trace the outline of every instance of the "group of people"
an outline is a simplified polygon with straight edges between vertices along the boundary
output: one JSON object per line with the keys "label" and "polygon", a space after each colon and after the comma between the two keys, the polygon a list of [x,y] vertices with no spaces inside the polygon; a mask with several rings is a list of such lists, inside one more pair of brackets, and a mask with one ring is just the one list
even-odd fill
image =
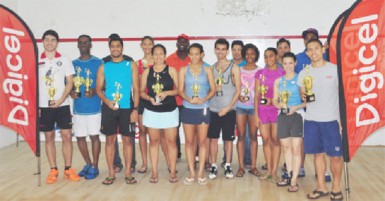
{"label": "group of people", "polygon": [[[99,175],[98,163],[101,147],[98,135],[102,132],[106,137],[106,156],[109,172],[102,184],[111,185],[116,180],[115,173],[121,170],[115,162],[117,134],[121,134],[123,145],[123,154],[125,165],[125,180],[127,184],[133,184],[137,182],[133,175],[135,124],[139,123],[139,142],[142,159],[142,165],[138,172],[147,173],[147,133],[149,137],[149,151],[151,170],[150,183],[158,183],[159,144],[161,145],[170,175],[169,183],[178,183],[176,164],[180,154],[179,126],[183,125],[185,140],[185,150],[189,174],[182,182],[186,185],[192,185],[196,180],[199,185],[206,185],[209,179],[215,179],[218,174],[217,158],[219,137],[222,136],[224,147],[223,167],[226,178],[243,177],[246,169],[261,180],[273,180],[280,186],[288,186],[288,192],[297,192],[299,188],[297,178],[305,173],[303,169],[304,153],[315,155],[314,162],[317,179],[317,188],[307,195],[308,199],[316,199],[330,194],[324,176],[326,171],[325,153],[329,156],[333,180],[331,194],[331,200],[342,200],[340,185],[342,169],[342,150],[339,124],[337,67],[324,59],[325,50],[319,39],[317,29],[307,29],[302,33],[306,48],[304,52],[296,55],[290,52],[290,42],[282,37],[277,43],[277,48],[269,47],[263,53],[266,66],[260,67],[256,64],[261,54],[258,48],[252,43],[244,45],[242,41],[236,40],[231,45],[224,37],[215,41],[214,49],[217,60],[212,66],[204,62],[204,47],[198,43],[190,44],[188,35],[182,34],[177,37],[176,51],[167,57],[166,48],[161,44],[155,44],[154,39],[148,36],[143,37],[141,45],[144,55],[142,59],[135,61],[130,57],[123,54],[123,40],[116,34],[111,34],[108,41],[110,55],[101,60],[91,55],[92,39],[87,35],[79,35],[78,42],[80,57],[72,62],[56,51],[60,36],[53,30],[49,30],[44,33],[42,38],[44,49],[39,61],[39,82],[40,126],[45,135],[46,151],[51,169],[46,181],[49,184],[56,183],[59,174],[56,162],[55,135],[54,131],[55,125],[59,126],[63,144],[63,153],[65,165],[64,177],[72,181],[79,181],[81,176],[91,180]],[[71,128],[72,124],[80,151],[86,163],[82,171],[78,173],[71,167],[72,155]],[[256,166],[258,145],[257,136],[258,128],[262,137],[266,172],[262,174]],[[233,142],[236,138],[239,168],[235,174],[232,169]],[[281,180],[277,175],[277,171],[282,147],[286,171]],[[85,138],[89,135],[91,140],[93,161],[91,160]],[[71,115],[69,96],[73,98],[73,121]],[[196,155],[199,162],[195,172],[195,159]],[[227,56],[231,50],[233,57],[230,61]],[[205,175],[204,170],[208,170],[208,180]]]}

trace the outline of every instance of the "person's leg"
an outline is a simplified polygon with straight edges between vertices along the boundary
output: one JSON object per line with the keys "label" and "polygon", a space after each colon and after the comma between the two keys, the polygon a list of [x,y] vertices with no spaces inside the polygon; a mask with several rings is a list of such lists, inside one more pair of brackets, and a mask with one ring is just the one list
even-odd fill
{"label": "person's leg", "polygon": [[[326,171],[326,166],[325,153],[321,153],[319,154],[315,154],[314,157],[314,163],[317,175],[324,175]],[[327,192],[328,190],[328,188],[325,182],[325,178],[326,177],[321,176],[317,177],[317,189],[318,191]]]}
{"label": "person's leg", "polygon": [[167,144],[168,150],[168,154],[170,161],[170,176],[171,178],[175,178],[176,176],[176,169],[177,151],[176,139],[177,133],[177,127],[175,128],[171,128],[163,129],[165,136],[165,137]]}
{"label": "person's leg", "polygon": [[[250,127],[247,123],[246,125],[245,131],[244,146],[244,163],[246,168],[250,168],[251,164],[250,144],[251,140],[250,135]],[[254,125],[253,126],[254,128]]]}
{"label": "person's leg", "polygon": [[198,138],[199,148],[199,161],[198,174],[198,178],[199,178],[203,179],[204,177],[203,173],[204,169],[206,152],[207,152],[207,135],[209,124],[204,124],[202,123],[197,126],[198,133],[197,140]]}
{"label": "person's leg", "polygon": [[122,135],[123,149],[123,154],[125,161],[125,168],[126,166],[125,173],[125,177],[131,177],[131,171],[133,156],[132,158],[133,152],[132,139],[135,137],[131,137],[124,135]]}
{"label": "person's leg", "polygon": [[273,150],[272,159],[273,157],[272,164],[272,168],[271,175],[274,177],[278,176],[277,175],[277,170],[280,158],[281,151],[281,147],[280,142],[277,136],[277,123],[271,123],[271,130],[272,138]]}
{"label": "person's leg", "polygon": [[168,150],[167,143],[165,137],[164,131],[162,130],[160,130],[160,142],[163,153],[165,157],[166,163],[169,170],[171,165],[170,159],[168,154]]}
{"label": "person's leg", "polygon": [[340,187],[342,174],[343,165],[343,161],[342,157],[338,156],[336,157],[329,157],[330,159],[330,169],[333,177],[332,188],[332,192],[336,193],[341,191],[341,185]]}
{"label": "person's leg", "polygon": [[123,165],[120,157],[119,150],[119,143],[117,138],[116,138],[114,146],[114,153],[113,157],[114,157],[113,161],[113,165],[115,168],[115,172],[120,172],[123,167]]}
{"label": "person's leg", "polygon": [[256,165],[258,152],[258,143],[257,132],[257,128],[254,123],[255,121],[255,115],[248,115],[247,118],[249,131],[250,143],[250,156],[251,166],[251,170],[257,169]]}
{"label": "person's leg", "polygon": [[145,126],[143,124],[143,115],[139,115],[139,145],[141,153],[142,159],[142,164],[139,170],[137,170],[141,173],[144,173],[147,169],[147,135]]}
{"label": "person's leg", "polygon": [[196,125],[183,123],[183,127],[185,135],[185,152],[188,166],[190,174],[190,179],[194,179],[195,177],[194,160],[195,156],[194,147],[193,142],[194,144],[195,129]]}
{"label": "person's leg", "polygon": [[112,134],[114,135],[106,135],[106,144],[105,148],[107,165],[109,172],[109,178],[114,178],[115,176],[115,172],[113,162],[114,164],[114,153],[116,156],[115,150],[116,152],[116,148],[117,134]]}
{"label": "person's leg", "polygon": [[132,157],[130,166],[130,170],[133,172],[135,171],[135,167],[137,162],[136,159],[136,152],[135,145],[136,147],[135,139],[135,135],[134,137],[130,137],[132,149]]}
{"label": "person's leg", "polygon": [[56,158],[56,154],[55,137],[55,133],[53,129],[52,131],[44,132],[45,136],[45,144],[46,154],[51,168],[57,168]]}
{"label": "person's leg", "polygon": [[159,146],[161,139],[160,133],[161,133],[160,129],[147,128],[150,142],[149,147],[151,167],[152,174],[151,178],[153,178],[157,180],[158,176],[158,170],[157,165],[158,167],[159,150]]}
{"label": "person's leg", "polygon": [[101,149],[101,143],[99,137],[99,135],[93,135],[95,136],[90,136],[92,146],[92,150],[93,160],[92,166],[97,167],[98,167],[98,163]]}
{"label": "person's leg", "polygon": [[79,150],[81,154],[87,165],[92,165],[92,164],[89,154],[87,144],[86,137],[77,137],[77,142]]}
{"label": "person's leg", "polygon": [[178,105],[179,117],[179,123],[176,131],[177,133],[176,139],[177,151],[177,159],[180,159],[182,154],[181,151],[181,146],[180,135],[179,131],[181,124],[181,112],[179,111],[182,111],[183,107],[181,104],[179,107]]}
{"label": "person's leg", "polygon": [[238,134],[237,149],[238,156],[239,168],[237,175],[238,176],[243,176],[244,168],[244,153],[245,147],[244,149],[245,143],[244,145],[245,141],[246,123],[247,115],[243,114],[237,114],[236,117],[236,122]]}
{"label": "person's leg", "polygon": [[[301,151],[303,142],[303,138],[301,137],[293,137],[291,138],[292,164],[292,168],[293,174],[291,180],[291,186],[293,186],[297,184],[297,180],[300,168],[301,163],[302,153],[304,151]],[[289,168],[288,171],[290,174]],[[287,161],[286,158],[284,159]],[[287,164],[287,162],[285,163]],[[288,168],[288,165],[287,166]]]}
{"label": "person's leg", "polygon": [[270,131],[271,133],[270,123],[266,123],[268,124],[262,124],[260,130],[262,138],[263,144],[263,150],[265,159],[267,166],[267,170],[266,175],[271,175],[272,173],[272,159],[271,140],[271,136]]}
{"label": "person's leg", "polygon": [[73,148],[72,143],[71,129],[61,129],[60,131],[62,139],[62,150],[65,163],[66,168],[67,167],[71,166],[72,160],[72,152]]}

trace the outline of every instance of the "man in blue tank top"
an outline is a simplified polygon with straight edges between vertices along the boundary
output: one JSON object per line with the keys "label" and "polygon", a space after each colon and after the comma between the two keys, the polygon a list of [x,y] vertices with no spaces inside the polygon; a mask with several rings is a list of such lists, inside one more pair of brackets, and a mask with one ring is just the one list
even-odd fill
{"label": "man in blue tank top", "polygon": [[[113,161],[115,149],[115,143],[118,131],[122,136],[124,157],[126,166],[125,175],[125,180],[127,184],[133,184],[137,182],[133,176],[131,176],[130,166],[132,159],[132,145],[131,138],[135,136],[135,123],[138,119],[139,89],[138,72],[136,64],[133,62],[126,61],[123,57],[123,40],[116,34],[112,34],[109,41],[109,45],[111,57],[111,61],[102,64],[98,71],[97,76],[96,91],[103,103],[102,108],[101,133],[106,135],[106,158],[109,170],[109,175],[102,183],[106,185],[110,185],[114,183],[115,177],[115,172],[113,166]],[[132,99],[134,103],[132,107],[131,100],[131,91],[132,93]]]}

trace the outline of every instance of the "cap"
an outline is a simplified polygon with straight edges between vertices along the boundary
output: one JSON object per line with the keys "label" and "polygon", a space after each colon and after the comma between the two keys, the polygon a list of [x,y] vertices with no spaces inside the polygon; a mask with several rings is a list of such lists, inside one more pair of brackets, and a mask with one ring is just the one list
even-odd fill
{"label": "cap", "polygon": [[181,34],[179,35],[178,35],[177,39],[183,38],[184,39],[189,40],[189,36],[188,36],[185,34]]}
{"label": "cap", "polygon": [[308,28],[308,29],[302,32],[302,37],[305,38],[308,33],[312,33],[318,38],[319,38],[318,31],[316,29],[312,28]]}

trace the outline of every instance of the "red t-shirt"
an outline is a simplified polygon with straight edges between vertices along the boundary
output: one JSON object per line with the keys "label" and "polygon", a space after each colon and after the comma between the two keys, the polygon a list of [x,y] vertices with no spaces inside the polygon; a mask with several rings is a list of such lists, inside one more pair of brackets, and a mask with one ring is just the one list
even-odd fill
{"label": "red t-shirt", "polygon": [[[177,54],[177,52],[175,52],[173,53],[167,57],[166,62],[167,65],[175,68],[178,73],[179,71],[182,67],[187,66],[190,62],[190,58],[188,57],[187,56],[185,60],[180,59]],[[176,96],[177,105],[180,106],[182,105],[182,101],[183,101],[181,97],[180,96]]]}

